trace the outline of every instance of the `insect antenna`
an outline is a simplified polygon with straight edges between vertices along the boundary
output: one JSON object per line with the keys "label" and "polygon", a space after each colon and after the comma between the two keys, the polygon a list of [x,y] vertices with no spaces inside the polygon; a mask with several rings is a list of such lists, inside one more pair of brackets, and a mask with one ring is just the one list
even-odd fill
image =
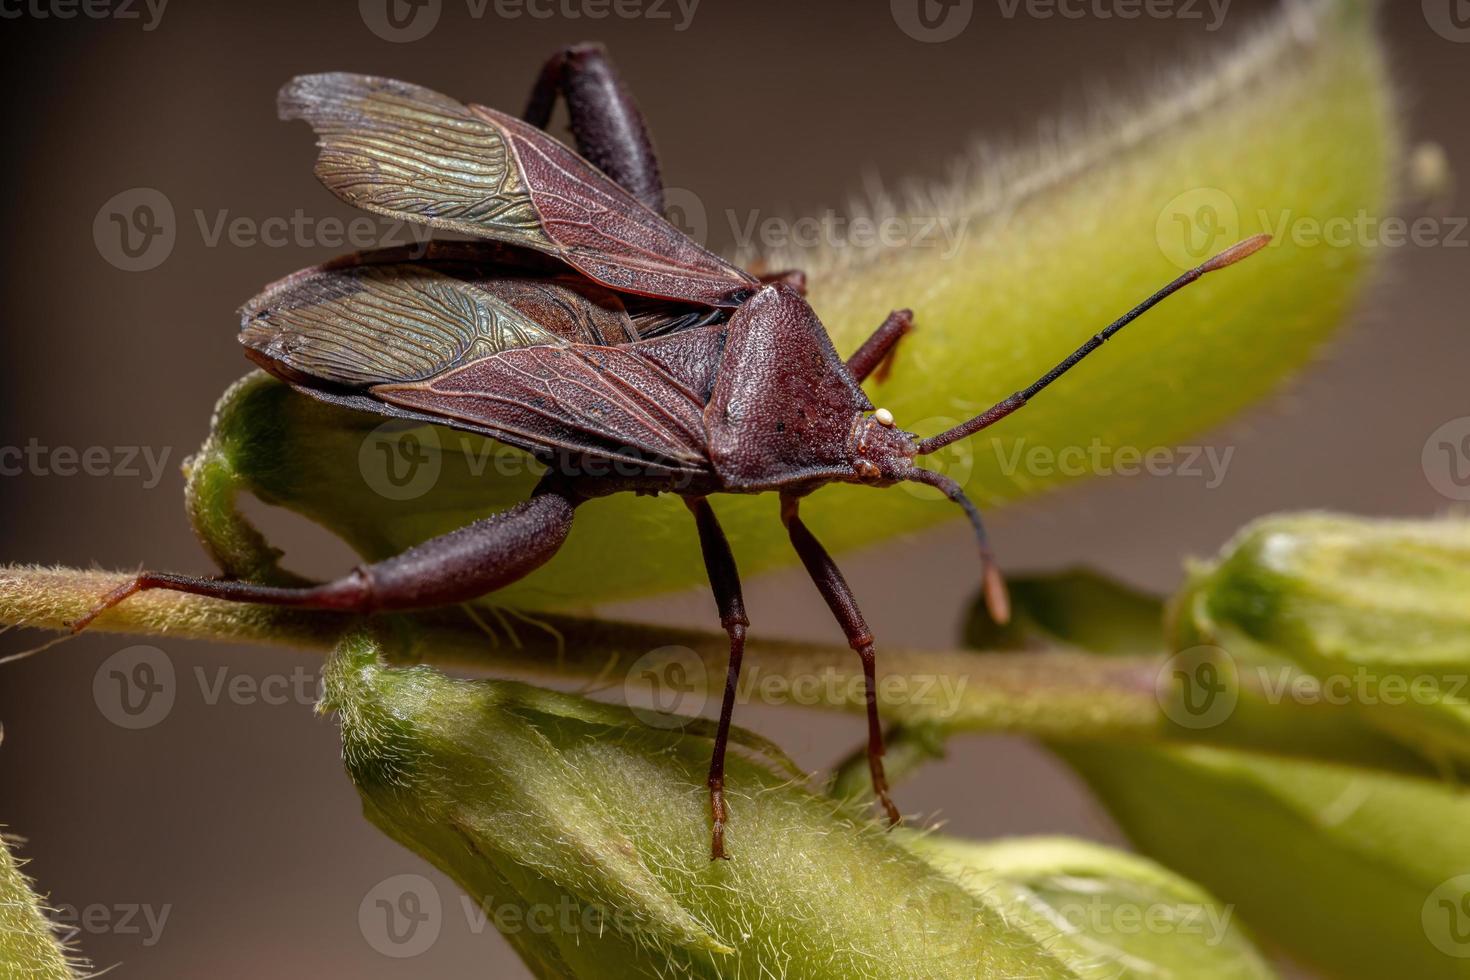
{"label": "insect antenna", "polygon": [[1208,273],[1231,265],[1262,249],[1270,240],[1272,236],[1263,234],[1242,241],[1211,258],[1201,265],[1183,274],[1159,290],[1099,332],[1030,386],[1017,392],[969,420],[935,436],[920,441],[917,455],[929,454],[986,428],[1020,408],[1039,392],[1055,381],[1120,330],[1169,296]]}
{"label": "insect antenna", "polygon": [[956,481],[939,473],[915,467],[906,472],[904,480],[925,484],[937,489],[963,508],[974,529],[982,559],[983,573],[982,591],[987,611],[996,623],[1004,625],[1010,619],[1010,603],[1003,577],[989,545],[987,536],[979,510]]}

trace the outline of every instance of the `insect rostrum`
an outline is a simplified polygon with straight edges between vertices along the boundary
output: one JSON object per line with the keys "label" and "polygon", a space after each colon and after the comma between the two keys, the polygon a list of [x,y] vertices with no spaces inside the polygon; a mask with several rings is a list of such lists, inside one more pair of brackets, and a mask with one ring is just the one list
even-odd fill
{"label": "insect rostrum", "polygon": [[[802,294],[800,273],[755,277],[703,249],[663,219],[661,182],[642,118],[599,47],[583,45],[554,55],[536,82],[524,120],[389,79],[338,73],[298,77],[279,94],[282,116],[307,120],[319,136],[318,178],[339,197],[366,210],[470,236],[477,241],[433,243],[421,252],[387,249],[343,257],[272,284],[242,309],[241,341],[251,359],[307,395],[367,412],[452,426],[487,435],[538,456],[549,470],[527,501],[320,586],[293,588],[147,572],[103,599],[75,630],[140,590],[163,588],[229,600],[367,613],[445,605],[474,599],[518,580],[548,560],[564,542],[580,502],[617,492],[678,493],[696,521],[708,575],[730,646],[729,669],[709,777],[713,858],[725,858],[724,757],[748,621],[732,551],[707,500],[709,494],[777,492],[792,545],[863,664],[867,692],[868,756],[875,795],[892,823],[900,819],[886,788],[875,685],[874,640],[842,574],[799,516],[801,498],[831,481],[886,487],[905,480],[934,486],[965,509],[980,543],[987,604],[1000,621],[1008,616],[1004,584],[989,553],[978,511],[957,484],[914,460],[984,429],[1014,411],[1133,319],[1180,287],[1260,249],[1264,235],[1242,242],[1172,282],[1094,337],[1032,385],[955,428],[926,438],[904,430],[860,388],[912,327],[910,311],[898,309],[844,362]],[[542,131],[558,95],[566,101],[580,157]]]}

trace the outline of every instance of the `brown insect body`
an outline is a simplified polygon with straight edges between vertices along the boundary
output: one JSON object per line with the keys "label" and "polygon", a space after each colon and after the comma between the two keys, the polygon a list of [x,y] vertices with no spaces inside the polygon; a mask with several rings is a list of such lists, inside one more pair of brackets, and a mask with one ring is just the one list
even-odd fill
{"label": "brown insect body", "polygon": [[[360,208],[481,239],[362,253],[295,274],[267,288],[242,310],[241,342],[253,360],[311,397],[382,415],[455,426],[527,450],[549,468],[529,501],[319,587],[287,588],[149,572],[107,597],[76,629],[139,590],[164,587],[224,599],[364,612],[443,605],[475,598],[521,578],[556,554],[582,500],[615,492],[678,493],[693,513],[722,624],[730,636],[730,666],[711,768],[712,857],[725,857],[723,762],[747,624],[734,558],[706,498],[713,493],[778,491],[792,544],[865,667],[871,769],[876,797],[896,822],[883,774],[872,637],[838,568],[799,518],[799,498],[832,481],[885,486],[905,480],[934,485],[965,509],[981,542],[987,600],[998,619],[1007,615],[1004,588],[986,547],[978,512],[955,483],[914,463],[915,458],[974,433],[1014,411],[1132,319],[1179,288],[1260,248],[1264,237],[1243,243],[1174,281],[1094,337],[1037,382],[954,429],[926,439],[897,428],[890,414],[874,408],[861,386],[912,326],[908,311],[898,310],[845,362],[801,293],[799,273],[757,278],[701,248],[662,218],[662,184],[641,118],[599,47],[580,45],[557,54],[542,71],[524,121],[397,81],[351,74],[304,75],[285,86],[279,99],[283,117],[307,119],[319,136],[318,176],[331,191]],[[540,130],[559,93],[566,99],[579,148],[600,170]]]}

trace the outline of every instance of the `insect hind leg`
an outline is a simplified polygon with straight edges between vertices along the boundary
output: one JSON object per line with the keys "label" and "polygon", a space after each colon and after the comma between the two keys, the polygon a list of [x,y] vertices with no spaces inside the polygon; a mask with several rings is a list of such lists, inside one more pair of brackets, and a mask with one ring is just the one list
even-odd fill
{"label": "insect hind leg", "polygon": [[199,577],[170,573],[142,572],[103,598],[89,613],[71,625],[74,634],[90,626],[97,618],[139,592],[162,589],[230,601],[353,613],[429,608],[469,601],[515,582],[549,560],[566,539],[579,498],[557,489],[542,489],[521,504],[415,546],[390,559],[357,568],[342,578],[320,585],[300,587],[271,586],[241,580]]}
{"label": "insect hind leg", "polygon": [[643,116],[601,44],[583,43],[562,48],[545,63],[531,93],[523,117],[526,122],[545,130],[559,94],[565,99],[568,109],[570,127],[581,155],[646,206],[660,215],[664,213],[663,185],[659,167]]}

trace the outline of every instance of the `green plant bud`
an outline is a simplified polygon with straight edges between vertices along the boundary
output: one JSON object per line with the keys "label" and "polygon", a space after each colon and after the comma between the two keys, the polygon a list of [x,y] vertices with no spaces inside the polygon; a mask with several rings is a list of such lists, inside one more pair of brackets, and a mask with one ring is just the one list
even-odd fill
{"label": "green plant bud", "polygon": [[[1470,798],[1456,785],[1353,766],[1354,760],[1379,762],[1389,739],[1366,725],[1355,711],[1264,697],[1255,671],[1291,664],[1273,643],[1289,644],[1304,636],[1330,635],[1338,639],[1393,636],[1375,617],[1395,619],[1405,638],[1424,637],[1431,661],[1454,649],[1454,640],[1435,639],[1453,615],[1408,628],[1406,609],[1453,605],[1454,562],[1446,560],[1463,528],[1450,522],[1378,523],[1314,516],[1288,516],[1265,520],[1245,531],[1217,566],[1201,575],[1176,605],[1184,642],[1197,643],[1202,636],[1185,628],[1190,611],[1250,610],[1227,618],[1258,624],[1252,636],[1230,641],[1237,676],[1229,711],[1201,714],[1210,724],[1192,728],[1187,714],[1175,714],[1161,731],[1166,737],[1257,748],[1149,745],[1137,739],[1051,742],[1051,747],[1081,775],[1136,845],[1151,857],[1198,882],[1238,911],[1243,921],[1299,960],[1337,978],[1470,978]],[[1136,594],[1114,618],[1096,599],[1109,585],[1070,575],[1029,581],[1017,590],[1017,620],[1052,638],[1085,649],[1094,638],[1107,637],[1106,657],[1164,642],[1164,633],[1140,613]],[[1396,597],[1399,612],[1375,606],[1343,618],[1343,589],[1366,603]],[[1161,682],[1158,691],[1166,716],[1176,707],[1180,691]],[[1279,576],[1262,571],[1261,554],[1273,555],[1272,569],[1295,571]],[[1269,528],[1293,528],[1290,536],[1271,546]],[[1184,661],[1168,657],[1160,677],[1166,681]],[[1338,761],[1305,761],[1303,748]],[[1367,553],[1347,546],[1346,538],[1368,547]]]}
{"label": "green plant bud", "polygon": [[[868,384],[870,395],[910,431],[932,435],[1035,380],[1103,325],[1209,254],[1257,232],[1277,235],[1263,252],[1174,296],[1025,409],[992,430],[929,459],[986,505],[1018,500],[1082,477],[1124,469],[1129,459],[1198,434],[1265,396],[1320,349],[1356,296],[1374,250],[1370,241],[1326,242],[1298,232],[1383,214],[1399,152],[1393,102],[1367,0],[1318,0],[1275,14],[1208,59],[1185,66],[1147,101],[1113,108],[1063,142],[971,157],[951,185],[902,203],[873,202],[876,221],[913,232],[896,244],[842,243],[833,249],[768,257],[773,267],[798,266],[810,272],[812,302],[841,354],[851,353],[895,307],[913,307],[918,328],[900,346],[891,377]],[[256,376],[222,401],[190,498],[195,525],[226,573],[258,578],[275,570],[275,554],[226,505],[239,489],[320,522],[368,559],[377,560],[526,499],[540,468],[519,452],[444,427],[412,426],[321,404]],[[497,601],[520,608],[565,608],[704,583],[694,528],[678,499],[625,494],[589,502],[563,550],[541,570],[498,593]],[[835,485],[815,497],[802,515],[831,550],[848,549],[959,517],[960,510],[925,487],[904,485],[885,489]],[[770,500],[738,495],[718,500],[719,515],[747,574],[796,561]],[[967,136],[957,115],[956,145]]]}
{"label": "green plant bud", "polygon": [[1195,570],[1189,588],[1178,603],[1176,632],[1187,638],[1198,637],[1228,652],[1235,670],[1268,699],[1355,710],[1362,718],[1436,760],[1470,760],[1470,520],[1451,517],[1427,521],[1367,520],[1324,513],[1268,517],[1245,528],[1212,563]]}
{"label": "green plant bud", "polygon": [[733,860],[710,861],[707,786],[711,726],[617,708],[514,683],[454,680],[426,667],[395,669],[380,665],[376,641],[361,633],[347,640],[328,668],[324,708],[340,714],[346,763],[372,823],[449,874],[512,943],[537,975],[556,978],[709,977],[845,978],[875,976],[951,978],[1072,977],[1079,975],[994,906],[914,855],[856,812],[806,790],[773,748],[737,731],[726,776],[732,817],[727,839]]}
{"label": "green plant bud", "polygon": [[1234,908],[1220,904],[1201,888],[1145,858],[1089,842],[1064,838],[1016,838],[978,844],[937,835],[905,834],[904,839],[914,851],[963,882],[975,894],[993,903],[1011,922],[1025,928],[1089,980],[1116,980],[1170,976],[1224,980],[1276,976],[1234,920]]}

